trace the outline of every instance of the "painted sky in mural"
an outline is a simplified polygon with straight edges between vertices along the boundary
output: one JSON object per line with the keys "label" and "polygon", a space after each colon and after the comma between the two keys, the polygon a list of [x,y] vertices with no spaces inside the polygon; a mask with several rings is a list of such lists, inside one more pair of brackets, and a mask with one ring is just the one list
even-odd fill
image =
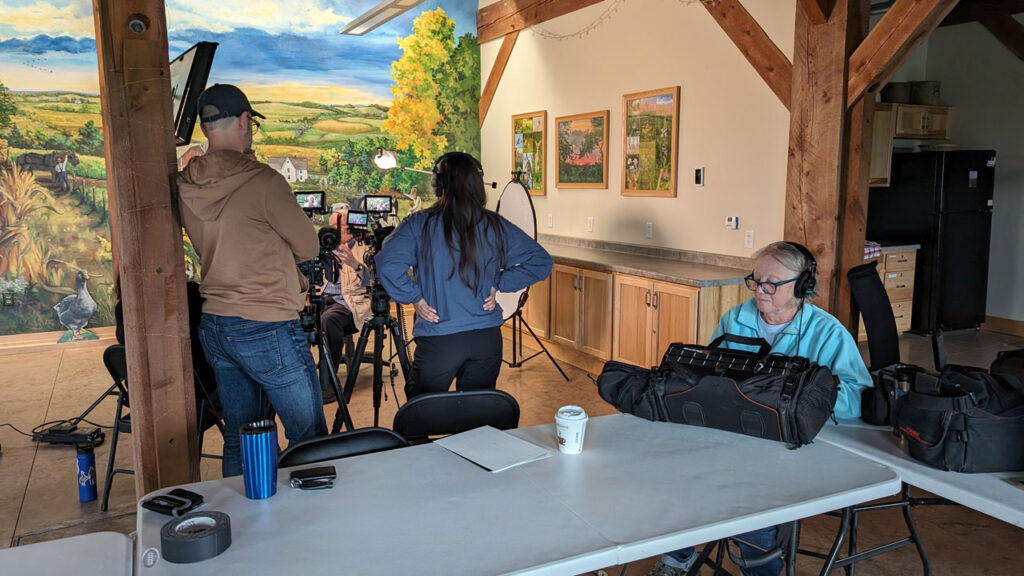
{"label": "painted sky in mural", "polygon": [[[166,0],[170,58],[175,56],[198,41],[219,42],[210,81],[241,85],[253,100],[271,99],[279,101],[312,101],[328,104],[385,104],[391,101],[390,64],[402,55],[396,39],[408,35],[414,18],[424,11],[440,7],[456,21],[455,37],[475,32],[475,2],[452,0],[429,0],[362,37],[339,35],[340,27],[380,2],[376,0]],[[11,91],[65,90],[98,94],[98,83],[94,25],[91,0],[0,0],[0,76]]]}

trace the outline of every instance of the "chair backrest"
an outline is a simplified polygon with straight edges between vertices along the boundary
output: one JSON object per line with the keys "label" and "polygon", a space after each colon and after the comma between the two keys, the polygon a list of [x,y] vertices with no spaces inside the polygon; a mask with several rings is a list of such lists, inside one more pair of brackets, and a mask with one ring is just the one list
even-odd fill
{"label": "chair backrest", "polygon": [[877,370],[898,363],[900,359],[898,333],[891,304],[883,283],[877,271],[877,261],[874,261],[851,268],[847,274],[853,297],[862,315],[867,335],[871,370]]}
{"label": "chair backrest", "polygon": [[519,406],[514,397],[500,390],[474,390],[470,391],[430,393],[417,396],[400,407],[394,418],[393,429],[412,443],[421,442],[433,436],[440,436],[458,433],[486,425],[502,430],[517,428],[519,420]]}
{"label": "chair backrest", "polygon": [[291,445],[279,456],[278,467],[286,467],[312,463],[383,451],[408,446],[408,442],[400,435],[384,428],[364,428],[351,431],[308,439]]}
{"label": "chair backrest", "polygon": [[111,377],[117,385],[118,391],[122,396],[123,403],[127,406],[128,402],[127,373],[127,367],[125,347],[119,344],[115,344],[108,347],[103,354],[103,362]]}

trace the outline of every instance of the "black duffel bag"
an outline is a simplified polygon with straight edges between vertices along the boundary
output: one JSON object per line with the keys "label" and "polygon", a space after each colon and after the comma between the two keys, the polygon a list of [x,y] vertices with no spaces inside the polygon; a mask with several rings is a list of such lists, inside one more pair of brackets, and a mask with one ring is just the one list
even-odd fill
{"label": "black duffel bag", "polygon": [[[620,410],[648,419],[710,427],[783,442],[793,448],[810,443],[831,415],[837,396],[837,382],[830,370],[804,358],[769,353],[770,348],[764,340],[724,335],[707,346],[671,344],[659,367],[650,370],[617,362],[608,362],[597,380],[600,396]],[[761,347],[758,353],[718,348],[725,341]]]}
{"label": "black duffel bag", "polygon": [[895,426],[906,440],[908,454],[913,458],[935,468],[958,472],[992,472],[1024,470],[1024,384],[1015,376],[1004,374],[990,374],[982,370],[950,366],[938,377],[918,373],[910,391],[899,397],[896,403]]}

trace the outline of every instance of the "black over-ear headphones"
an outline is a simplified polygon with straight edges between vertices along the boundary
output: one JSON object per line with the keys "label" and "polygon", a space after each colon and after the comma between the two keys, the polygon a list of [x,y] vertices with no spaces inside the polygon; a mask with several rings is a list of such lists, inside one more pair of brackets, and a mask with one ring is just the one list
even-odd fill
{"label": "black over-ear headphones", "polygon": [[816,261],[810,250],[801,244],[794,242],[785,242],[804,256],[808,264],[800,273],[794,283],[794,297],[801,299],[812,293],[816,287],[817,282],[816,273]]}
{"label": "black over-ear headphones", "polygon": [[446,193],[450,188],[451,171],[442,167],[442,164],[447,164],[447,160],[457,157],[463,157],[469,159],[481,174],[483,173],[482,165],[479,160],[467,153],[455,151],[446,153],[435,160],[431,170],[433,174],[432,185],[435,189],[443,189]]}

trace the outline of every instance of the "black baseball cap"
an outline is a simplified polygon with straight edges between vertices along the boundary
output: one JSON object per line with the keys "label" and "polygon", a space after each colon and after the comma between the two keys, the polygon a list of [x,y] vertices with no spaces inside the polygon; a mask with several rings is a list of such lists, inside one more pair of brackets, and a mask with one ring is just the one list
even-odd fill
{"label": "black baseball cap", "polygon": [[202,92],[198,101],[198,106],[201,122],[205,123],[228,117],[236,117],[245,112],[250,112],[253,117],[266,118],[263,115],[253,110],[246,96],[240,89],[233,85],[223,84],[215,84]]}

